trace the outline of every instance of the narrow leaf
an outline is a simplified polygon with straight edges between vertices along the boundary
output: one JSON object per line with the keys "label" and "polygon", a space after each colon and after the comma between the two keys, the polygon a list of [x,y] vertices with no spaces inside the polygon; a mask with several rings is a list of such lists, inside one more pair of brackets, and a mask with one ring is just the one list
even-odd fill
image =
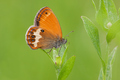
{"label": "narrow leaf", "polygon": [[61,60],[63,58],[64,54],[67,50],[67,46],[66,45],[62,45],[60,49],[59,50],[59,55],[61,56]]}
{"label": "narrow leaf", "polygon": [[118,19],[117,11],[114,3],[113,0],[105,0],[106,9],[108,14],[108,21],[112,23],[116,22]]}
{"label": "narrow leaf", "polygon": [[102,64],[102,69],[104,70],[102,70],[105,75],[106,72],[106,65],[103,59],[101,58],[100,57]]}
{"label": "narrow leaf", "polygon": [[[67,53],[66,55],[68,47],[69,46],[67,46],[64,52],[62,59],[62,67],[64,65],[67,60]],[[64,48],[64,47],[63,46],[63,48]]]}
{"label": "narrow leaf", "polygon": [[94,46],[97,51],[98,54],[100,59],[101,59],[103,70],[103,71],[105,75],[105,70],[106,66],[101,56],[101,52],[100,48],[99,37],[98,30],[95,26],[91,21],[92,20],[90,20],[86,17],[82,16],[82,18],[84,25],[86,31],[91,39]]}
{"label": "narrow leaf", "polygon": [[112,66],[115,55],[117,48],[116,46],[108,57],[108,61],[106,73],[106,80],[112,80]]}
{"label": "narrow leaf", "polygon": [[71,56],[73,57],[69,58],[61,70],[59,76],[58,75],[58,80],[65,80],[70,73],[73,67],[75,60],[76,57],[75,56]]}
{"label": "narrow leaf", "polygon": [[111,64],[112,66],[114,58],[114,57],[117,50],[117,47],[115,47],[109,56],[109,60],[108,60]]}
{"label": "narrow leaf", "polygon": [[120,32],[120,20],[119,20],[113,24],[110,28],[106,37],[107,43],[110,43],[112,39],[114,39],[117,33]]}
{"label": "narrow leaf", "polygon": [[92,0],[93,5],[95,9],[96,12],[97,10],[94,0]]}
{"label": "narrow leaf", "polygon": [[107,29],[105,27],[107,23],[107,16],[108,18],[107,9],[106,11],[104,0],[100,0],[99,8],[97,12],[96,13],[96,21],[104,28],[102,29]]}
{"label": "narrow leaf", "polygon": [[84,25],[86,31],[91,39],[94,46],[97,51],[98,54],[101,59],[101,53],[99,39],[99,35],[98,30],[92,22],[91,20],[84,16],[80,17],[82,18]]}
{"label": "narrow leaf", "polygon": [[103,72],[103,69],[101,68],[99,75],[98,80],[103,80],[103,74],[104,76]]}
{"label": "narrow leaf", "polygon": [[53,60],[55,64],[56,60],[57,55],[58,57],[58,52],[55,50],[53,50]]}

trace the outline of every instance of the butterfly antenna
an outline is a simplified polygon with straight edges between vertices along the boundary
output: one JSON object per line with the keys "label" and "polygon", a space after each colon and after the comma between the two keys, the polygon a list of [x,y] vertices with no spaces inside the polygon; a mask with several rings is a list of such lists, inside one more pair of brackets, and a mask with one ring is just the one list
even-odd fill
{"label": "butterfly antenna", "polygon": [[64,38],[69,37],[69,34],[75,31],[72,31],[68,33]]}

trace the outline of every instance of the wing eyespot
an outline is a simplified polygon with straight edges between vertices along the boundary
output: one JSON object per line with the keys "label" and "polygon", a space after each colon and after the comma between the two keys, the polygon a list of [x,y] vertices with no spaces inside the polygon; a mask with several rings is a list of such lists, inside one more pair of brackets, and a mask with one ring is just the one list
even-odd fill
{"label": "wing eyespot", "polygon": [[44,30],[41,30],[41,32],[44,32]]}
{"label": "wing eyespot", "polygon": [[32,42],[35,42],[35,39],[32,39]]}
{"label": "wing eyespot", "polygon": [[45,14],[48,14],[46,11]]}
{"label": "wing eyespot", "polygon": [[33,38],[35,38],[35,35],[30,36]]}

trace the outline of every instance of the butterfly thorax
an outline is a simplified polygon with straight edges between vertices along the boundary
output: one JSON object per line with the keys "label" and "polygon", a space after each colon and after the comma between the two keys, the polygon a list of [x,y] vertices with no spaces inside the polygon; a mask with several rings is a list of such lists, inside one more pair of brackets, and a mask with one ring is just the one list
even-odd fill
{"label": "butterfly thorax", "polygon": [[63,44],[67,43],[67,40],[63,39],[59,40],[57,40],[54,47],[57,48],[58,48]]}

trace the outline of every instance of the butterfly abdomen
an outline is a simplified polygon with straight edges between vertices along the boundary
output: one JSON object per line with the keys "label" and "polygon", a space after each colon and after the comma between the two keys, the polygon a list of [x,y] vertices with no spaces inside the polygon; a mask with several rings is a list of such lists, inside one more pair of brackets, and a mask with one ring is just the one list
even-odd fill
{"label": "butterfly abdomen", "polygon": [[40,35],[41,30],[42,29],[34,26],[31,26],[26,33],[26,40],[29,46],[33,49],[37,49],[38,47],[37,48],[39,40],[39,39],[43,37]]}

